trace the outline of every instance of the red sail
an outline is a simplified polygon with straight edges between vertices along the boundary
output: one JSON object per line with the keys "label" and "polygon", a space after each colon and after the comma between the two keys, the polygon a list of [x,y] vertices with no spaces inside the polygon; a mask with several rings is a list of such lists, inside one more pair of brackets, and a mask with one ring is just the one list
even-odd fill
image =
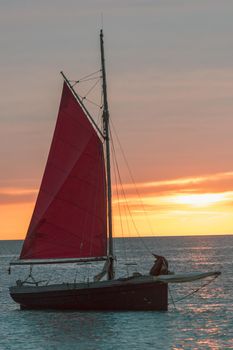
{"label": "red sail", "polygon": [[106,190],[106,184],[103,145],[96,132],[66,84],[64,83],[58,118],[42,182],[29,228],[22,250],[20,259],[29,259],[70,258],[97,257],[107,255]]}

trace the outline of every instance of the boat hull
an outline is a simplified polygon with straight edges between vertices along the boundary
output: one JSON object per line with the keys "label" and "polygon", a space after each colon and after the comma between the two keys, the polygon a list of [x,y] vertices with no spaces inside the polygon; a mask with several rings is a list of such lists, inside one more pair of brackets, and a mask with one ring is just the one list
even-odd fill
{"label": "boat hull", "polygon": [[111,311],[144,310],[149,310],[166,311],[168,307],[168,289],[166,283],[156,282],[147,282],[133,283],[124,281],[117,283],[100,283],[96,286],[92,284],[86,284],[82,286],[75,284],[70,284],[54,285],[43,287],[32,286],[10,287],[10,294],[14,301],[20,304],[21,309],[44,309],[67,310],[107,310]]}

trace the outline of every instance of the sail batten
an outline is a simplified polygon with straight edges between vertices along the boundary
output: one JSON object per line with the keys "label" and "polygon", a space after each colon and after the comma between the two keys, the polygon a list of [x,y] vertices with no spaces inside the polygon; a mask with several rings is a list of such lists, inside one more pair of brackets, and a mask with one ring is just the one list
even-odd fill
{"label": "sail batten", "polygon": [[25,241],[21,252],[20,259],[33,259],[76,258],[105,256],[107,252],[107,236],[106,181],[103,145],[95,130],[65,82],[64,81],[62,96],[56,126],[44,174],[34,211]]}

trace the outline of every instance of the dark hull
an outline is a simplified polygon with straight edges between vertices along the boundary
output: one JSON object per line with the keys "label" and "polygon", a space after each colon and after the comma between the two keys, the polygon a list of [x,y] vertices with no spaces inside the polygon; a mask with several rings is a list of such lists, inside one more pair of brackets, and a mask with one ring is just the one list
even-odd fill
{"label": "dark hull", "polygon": [[22,309],[45,309],[68,310],[107,310],[111,311],[130,310],[149,310],[166,311],[168,306],[168,295],[166,283],[152,282],[146,282],[134,283],[121,281],[117,283],[100,283],[82,286],[70,284],[47,286],[49,287],[11,287],[10,292],[11,296],[15,302],[19,303]]}

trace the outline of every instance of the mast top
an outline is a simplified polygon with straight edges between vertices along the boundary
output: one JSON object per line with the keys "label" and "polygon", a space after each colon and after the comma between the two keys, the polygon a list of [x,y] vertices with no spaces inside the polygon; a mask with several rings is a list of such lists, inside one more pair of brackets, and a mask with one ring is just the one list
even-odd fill
{"label": "mast top", "polygon": [[105,64],[104,48],[103,33],[103,29],[101,29],[100,32],[100,37],[101,57],[101,61],[102,75],[102,79],[103,99],[103,132],[106,139],[106,140],[109,139],[109,112],[108,108],[107,89],[106,73]]}

